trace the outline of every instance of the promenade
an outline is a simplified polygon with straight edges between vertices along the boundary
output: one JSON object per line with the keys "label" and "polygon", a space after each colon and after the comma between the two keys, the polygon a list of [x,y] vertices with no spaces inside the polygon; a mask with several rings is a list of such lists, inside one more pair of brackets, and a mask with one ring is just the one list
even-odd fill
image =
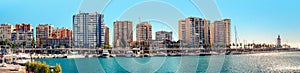
{"label": "promenade", "polygon": [[[25,67],[24,66],[9,64],[8,63],[6,67],[0,67],[0,73],[25,73]],[[15,71],[17,70],[14,70],[18,68],[20,68],[19,71]]]}
{"label": "promenade", "polygon": [[[145,50],[135,49],[121,48],[105,49],[99,49],[77,48],[64,48],[50,49],[34,48],[36,49],[29,48],[25,48],[27,49],[23,49],[23,50],[25,53],[45,54],[52,54],[50,55],[59,54],[68,54],[71,52],[75,52],[79,54],[102,54],[102,52],[103,50],[107,50],[111,53],[109,54],[124,55],[126,52],[131,51],[135,52],[145,51],[149,51],[149,53],[153,53],[154,54],[160,52],[162,52],[168,54],[176,53],[189,54],[200,54],[212,52],[224,53],[226,51],[231,51],[234,53],[253,53],[265,51],[300,51],[298,48],[254,48],[250,49],[238,48],[225,49],[227,48],[212,48],[208,49],[192,48],[167,48],[155,49]],[[15,50],[12,51],[22,51],[22,50],[22,49],[19,49]]]}

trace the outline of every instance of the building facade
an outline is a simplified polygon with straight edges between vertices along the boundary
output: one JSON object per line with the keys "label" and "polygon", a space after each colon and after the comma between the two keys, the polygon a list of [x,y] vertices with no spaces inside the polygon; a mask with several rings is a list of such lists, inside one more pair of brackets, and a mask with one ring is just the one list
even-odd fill
{"label": "building facade", "polygon": [[40,48],[45,48],[49,46],[50,47],[57,47],[62,46],[68,48],[70,48],[72,43],[72,30],[65,28],[58,28],[54,29],[54,27],[50,24],[39,24],[36,28],[36,46]]}
{"label": "building facade", "polygon": [[6,40],[11,41],[11,35],[13,31],[14,27],[10,24],[1,24],[0,27],[0,39],[2,40]]}
{"label": "building facade", "polygon": [[155,40],[158,41],[168,41],[166,40],[172,41],[172,32],[162,31],[158,31],[156,32],[155,33]]}
{"label": "building facade", "polygon": [[108,26],[104,25],[104,42],[105,44],[109,44],[110,42],[109,43],[110,37],[109,36],[110,30]]}
{"label": "building facade", "polygon": [[41,43],[42,44],[44,45],[44,41],[45,43],[46,41],[50,36],[50,35],[54,29],[52,25],[50,24],[39,24],[36,28],[36,46],[38,47],[42,47]]}
{"label": "building facade", "polygon": [[194,17],[189,17],[184,20],[179,20],[178,23],[178,28],[179,40],[182,41],[183,45],[180,46],[191,47],[199,47],[200,45],[209,44],[210,42],[210,31],[209,33],[210,29],[209,30],[210,26],[210,21],[202,18]]}
{"label": "building facade", "polygon": [[229,19],[222,19],[224,20],[215,21],[211,26],[211,34],[212,32],[211,37],[211,41],[213,46],[223,47],[227,47],[225,46],[230,44],[231,37],[230,36],[230,28],[231,22],[230,24],[231,20]]}
{"label": "building facade", "polygon": [[104,36],[103,27],[104,15],[96,12],[94,13],[81,13],[73,15],[73,31],[74,47],[77,48],[87,48],[96,46],[99,47],[104,44]]}
{"label": "building facade", "polygon": [[70,48],[72,45],[72,30],[65,28],[57,28],[53,30],[49,35],[49,37],[45,40],[44,45],[45,46],[59,47],[63,47]]}
{"label": "building facade", "polygon": [[142,22],[138,24],[137,23],[136,30],[136,38],[137,40],[135,41],[140,42],[151,42],[152,40],[152,25],[150,23],[146,22]]}
{"label": "building facade", "polygon": [[63,27],[64,28],[57,28],[53,30],[50,34],[49,38],[72,38],[72,30],[68,29]]}
{"label": "building facade", "polygon": [[34,32],[33,28],[31,24],[27,24],[21,23],[23,24],[17,24],[15,25],[15,29],[13,31],[11,36],[12,42],[12,43],[22,45],[22,43],[26,43],[26,46],[22,46],[25,47],[29,48],[33,47],[31,45],[33,38],[34,40],[33,32]]}
{"label": "building facade", "polygon": [[114,42],[113,40],[114,45],[112,46],[117,47],[125,47],[129,45],[128,41],[129,42],[132,42],[133,40],[133,25],[132,21],[115,21],[114,24]]}

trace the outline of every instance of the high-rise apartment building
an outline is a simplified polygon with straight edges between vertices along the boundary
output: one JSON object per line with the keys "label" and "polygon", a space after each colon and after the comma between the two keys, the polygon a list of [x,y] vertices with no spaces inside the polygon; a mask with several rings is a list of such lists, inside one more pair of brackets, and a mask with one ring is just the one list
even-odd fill
{"label": "high-rise apartment building", "polygon": [[109,44],[109,39],[110,41],[109,35],[110,31],[109,27],[104,24],[104,29],[103,27],[104,31],[104,43]]}
{"label": "high-rise apartment building", "polygon": [[133,41],[133,25],[132,21],[115,21],[114,24],[114,39],[113,44],[114,42],[114,47],[125,47],[129,45],[131,43],[128,43]]}
{"label": "high-rise apartment building", "polygon": [[158,31],[154,33],[156,34],[155,37],[156,41],[162,41],[160,42],[165,41],[167,40],[172,41],[172,32],[162,31]]}
{"label": "high-rise apartment building", "polygon": [[137,23],[136,30],[136,36],[137,42],[148,42],[148,43],[152,41],[152,25],[150,23],[146,22],[142,22],[138,24]]}
{"label": "high-rise apartment building", "polygon": [[2,40],[6,40],[10,41],[11,39],[11,35],[13,31],[14,27],[10,24],[1,24],[0,27],[0,39]]}
{"label": "high-rise apartment building", "polygon": [[180,46],[191,47],[199,47],[200,45],[209,44],[210,42],[210,28],[209,30],[210,21],[202,18],[194,17],[189,17],[184,20],[180,20],[178,21],[178,25],[179,31],[178,29],[179,36],[179,40],[182,41],[183,45]]}
{"label": "high-rise apartment building", "polygon": [[34,39],[33,34],[34,31],[32,26],[31,24],[27,24],[21,23],[23,24],[17,24],[15,25],[15,29],[13,31],[11,36],[12,42],[12,43],[17,44],[21,44],[26,42],[26,46],[23,46],[29,48],[31,47],[32,40]]}
{"label": "high-rise apartment building", "polygon": [[79,48],[87,48],[96,46],[99,47],[104,44],[104,34],[103,27],[104,15],[96,12],[94,13],[81,13],[73,15],[73,31],[74,47]]}
{"label": "high-rise apartment building", "polygon": [[211,33],[211,42],[213,46],[224,47],[226,47],[226,45],[230,44],[230,28],[231,22],[230,24],[231,20],[229,19],[225,19],[217,21],[216,21],[212,24],[210,28],[211,30],[210,29]]}

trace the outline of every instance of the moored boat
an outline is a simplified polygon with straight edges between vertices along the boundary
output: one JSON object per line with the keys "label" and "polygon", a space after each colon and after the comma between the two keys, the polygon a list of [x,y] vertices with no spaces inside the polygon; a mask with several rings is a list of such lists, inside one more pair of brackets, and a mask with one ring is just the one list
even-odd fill
{"label": "moored boat", "polygon": [[30,56],[28,55],[30,54],[20,53],[19,54],[15,54],[13,55],[15,59],[16,58],[18,59],[14,61],[16,62],[14,63],[21,65],[25,65],[26,62],[30,62],[31,60]]}
{"label": "moored boat", "polygon": [[85,58],[85,56],[83,55],[79,55],[78,52],[69,52],[71,53],[67,55],[68,60],[69,59],[76,58]]}
{"label": "moored boat", "polygon": [[126,53],[126,57],[134,57],[134,55],[133,51],[127,51]]}
{"label": "moored boat", "polygon": [[108,50],[103,50],[102,57],[107,58],[111,57],[110,56],[110,54]]}
{"label": "moored boat", "polygon": [[81,55],[68,55],[67,57],[68,59],[77,58],[85,58],[85,56]]}

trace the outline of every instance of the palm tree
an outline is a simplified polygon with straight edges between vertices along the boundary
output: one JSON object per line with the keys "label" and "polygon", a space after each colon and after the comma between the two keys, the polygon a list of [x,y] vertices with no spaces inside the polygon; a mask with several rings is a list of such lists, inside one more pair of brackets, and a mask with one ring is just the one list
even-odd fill
{"label": "palm tree", "polygon": [[100,48],[99,47],[99,43],[97,42],[96,42],[96,47]]}
{"label": "palm tree", "polygon": [[131,45],[130,41],[126,42],[128,43],[128,47],[131,47]]}
{"label": "palm tree", "polygon": [[79,48],[81,48],[82,41],[80,41],[79,44]]}
{"label": "palm tree", "polygon": [[169,40],[168,42],[167,45],[168,43],[168,48],[171,48],[171,42]]}
{"label": "palm tree", "polygon": [[110,49],[110,45],[107,43],[104,44],[107,49]]}
{"label": "palm tree", "polygon": [[286,44],[281,45],[285,48],[287,48],[289,46]]}
{"label": "palm tree", "polygon": [[145,41],[142,41],[142,46],[146,47],[145,46],[147,45]]}
{"label": "palm tree", "polygon": [[202,42],[200,45],[199,43],[199,47],[203,47],[203,46]]}
{"label": "palm tree", "polygon": [[176,49],[177,48],[179,47],[179,42],[175,42]]}
{"label": "palm tree", "polygon": [[236,48],[239,48],[240,45],[238,44],[236,44]]}
{"label": "palm tree", "polygon": [[[71,44],[70,48],[74,48],[74,42],[72,40],[71,42],[70,46]],[[97,44],[96,43],[96,45],[97,45]]]}
{"label": "palm tree", "polygon": [[229,48],[230,48],[231,44],[227,44],[226,47]]}
{"label": "palm tree", "polygon": [[[34,39],[32,39],[31,43],[32,49],[35,48],[35,44],[36,44]],[[31,54],[30,57],[32,57]],[[32,63],[32,58],[31,61]]]}
{"label": "palm tree", "polygon": [[6,47],[8,43],[8,42],[7,38],[5,41],[4,39],[4,43]]}
{"label": "palm tree", "polygon": [[69,49],[70,48],[72,47],[72,44],[69,44],[67,45]]}
{"label": "palm tree", "polygon": [[88,42],[88,47],[90,50],[91,43],[93,42]]}
{"label": "palm tree", "polygon": [[103,49],[107,49],[106,44],[106,42],[104,42],[104,44],[102,46]]}
{"label": "palm tree", "polygon": [[199,45],[204,47],[202,48],[207,48],[208,46],[208,44],[206,43],[205,44],[201,45],[203,44]]}
{"label": "palm tree", "polygon": [[243,47],[242,45],[244,44],[240,43],[240,45],[238,46]]}
{"label": "palm tree", "polygon": [[237,47],[236,46],[233,42],[232,45],[233,47]]}
{"label": "palm tree", "polygon": [[261,48],[262,44],[258,44],[259,48]]}
{"label": "palm tree", "polygon": [[31,44],[32,48],[36,48],[34,47],[35,45],[35,41],[36,40],[32,39]]}
{"label": "palm tree", "polygon": [[247,44],[247,48],[250,49],[251,48],[251,44]]}
{"label": "palm tree", "polygon": [[13,45],[11,42],[10,47],[13,48],[14,44]]}
{"label": "palm tree", "polygon": [[44,42],[42,39],[40,42],[40,47],[43,48]]}
{"label": "palm tree", "polygon": [[253,43],[251,44],[252,48],[256,48],[253,46],[256,46],[255,43]]}
{"label": "palm tree", "polygon": [[180,47],[185,47],[184,43],[182,42],[178,42],[180,43]]}
{"label": "palm tree", "polygon": [[22,42],[23,47],[22,52],[24,52],[24,48],[26,47],[27,43],[25,40],[24,42]]}
{"label": "palm tree", "polygon": [[135,42],[135,48],[138,48],[139,47],[139,43],[137,42]]}

